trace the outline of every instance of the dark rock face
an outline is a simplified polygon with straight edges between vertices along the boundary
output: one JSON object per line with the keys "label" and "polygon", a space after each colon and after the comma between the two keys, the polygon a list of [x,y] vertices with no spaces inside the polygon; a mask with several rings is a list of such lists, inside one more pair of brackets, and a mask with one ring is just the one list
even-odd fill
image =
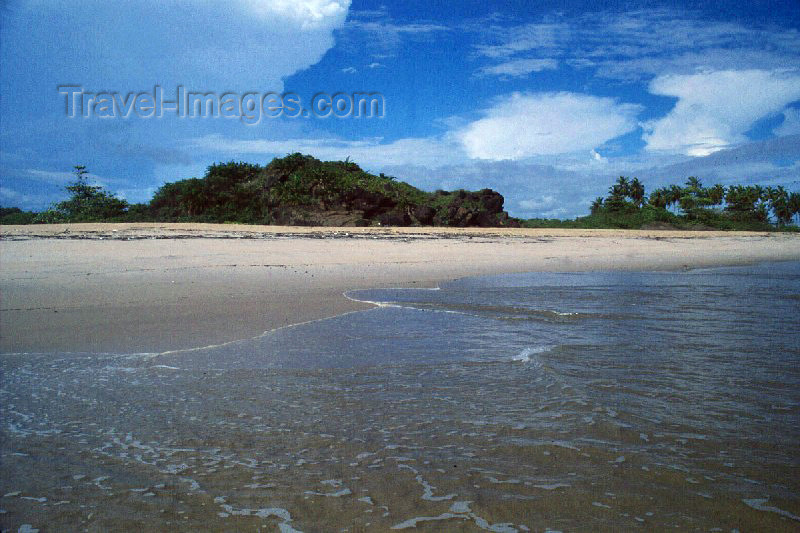
{"label": "dark rock face", "polygon": [[484,189],[477,193],[480,202],[489,213],[498,214],[503,211],[504,197],[497,192],[490,189]]}
{"label": "dark rock face", "polygon": [[432,207],[425,205],[416,207],[413,211],[413,215],[419,223],[425,225],[429,225],[433,223],[434,218],[436,214],[436,210]]}
{"label": "dark rock face", "polygon": [[409,226],[411,223],[411,219],[407,214],[400,212],[395,211],[391,211],[380,215],[378,218],[379,223],[383,226]]}
{"label": "dark rock face", "polygon": [[[518,223],[502,210],[504,199],[502,195],[490,189],[485,189],[477,192],[461,191],[452,192],[438,191],[433,196],[435,203],[400,207],[394,199],[389,196],[389,191],[372,191],[359,187],[354,187],[343,194],[340,198],[340,208],[351,213],[359,213],[358,222],[365,225],[376,224],[383,226],[409,226],[413,224],[459,227],[519,227]],[[294,224],[302,223],[305,219],[293,210],[280,208],[273,210],[273,223]],[[320,225],[336,225],[333,221],[322,217]],[[322,211],[326,211],[325,206],[318,206]],[[347,222],[352,226],[354,219]]]}
{"label": "dark rock face", "polygon": [[381,193],[368,191],[360,187],[356,187],[346,193],[343,198],[346,206],[351,209],[363,211],[366,218],[372,218],[381,214],[395,207],[396,203],[389,197]]}
{"label": "dark rock face", "polygon": [[490,189],[485,189],[477,192],[457,191],[453,193],[437,192],[437,197],[446,197],[450,199],[448,203],[436,213],[433,219],[433,224],[460,227],[494,227],[510,225],[509,215],[502,210],[504,199],[502,195]]}

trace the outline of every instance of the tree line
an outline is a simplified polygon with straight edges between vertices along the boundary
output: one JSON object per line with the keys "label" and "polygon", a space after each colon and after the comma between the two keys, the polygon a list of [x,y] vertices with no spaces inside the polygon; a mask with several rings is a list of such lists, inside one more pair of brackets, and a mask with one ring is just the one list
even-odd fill
{"label": "tree line", "polygon": [[622,176],[610,187],[607,197],[598,197],[590,207],[591,215],[631,216],[649,210],[656,216],[660,214],[665,222],[682,218],[684,222],[705,223],[713,227],[722,227],[726,229],[736,229],[735,225],[768,225],[773,220],[779,227],[790,225],[795,217],[800,221],[800,193],[787,191],[783,186],[765,187],[758,185],[732,185],[727,187],[717,184],[706,188],[698,177],[689,177],[683,186],[671,185],[656,189],[647,195],[644,186],[638,178],[631,179]]}

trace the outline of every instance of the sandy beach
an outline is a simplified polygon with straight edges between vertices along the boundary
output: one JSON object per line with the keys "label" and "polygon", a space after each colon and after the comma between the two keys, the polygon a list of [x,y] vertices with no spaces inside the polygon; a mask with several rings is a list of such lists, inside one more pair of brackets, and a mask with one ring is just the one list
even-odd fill
{"label": "sandy beach", "polygon": [[650,231],[409,228],[324,228],[187,224],[76,224],[72,225],[5,226],[0,229],[0,290],[2,294],[0,352],[160,352],[222,343],[256,336],[270,329],[366,308],[365,304],[349,300],[342,294],[350,289],[390,287],[431,287],[442,281],[473,275],[533,271],[662,270],[800,259],[800,234]]}
{"label": "sandy beach", "polygon": [[[796,531],[799,520],[800,341],[796,330],[798,263],[757,264],[744,268],[682,272],[695,267],[800,260],[800,236],[787,234],[520,230],[348,229],[191,225],[75,225],[0,227],[2,349],[0,391],[0,528],[4,531],[379,531],[411,529],[430,531],[650,531],[683,530]],[[394,287],[437,287],[440,291],[384,290]],[[520,273],[509,277],[469,278],[496,273]]]}

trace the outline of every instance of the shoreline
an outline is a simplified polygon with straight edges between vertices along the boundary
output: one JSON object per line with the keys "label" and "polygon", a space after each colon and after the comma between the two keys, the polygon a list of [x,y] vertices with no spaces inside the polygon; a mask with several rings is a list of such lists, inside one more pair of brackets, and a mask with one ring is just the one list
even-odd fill
{"label": "shoreline", "polygon": [[371,308],[369,304],[348,299],[343,293],[356,289],[433,287],[442,282],[470,276],[539,271],[666,270],[749,264],[765,261],[800,260],[800,234],[615,230],[571,230],[472,228],[326,228],[190,224],[72,224],[45,226],[0,226],[0,290],[4,296],[0,310],[0,353],[63,352],[121,353],[155,353],[179,351],[256,337],[279,328]]}
{"label": "shoreline", "polygon": [[559,237],[618,237],[658,239],[672,238],[687,239],[725,237],[765,237],[797,234],[773,232],[739,231],[715,231],[592,229],[539,228],[426,227],[336,227],[193,223],[74,223],[64,224],[0,225],[0,241],[44,239],[88,240],[202,239],[265,239],[303,237],[314,238],[355,238],[374,239],[379,238],[442,239],[475,238],[536,238]]}

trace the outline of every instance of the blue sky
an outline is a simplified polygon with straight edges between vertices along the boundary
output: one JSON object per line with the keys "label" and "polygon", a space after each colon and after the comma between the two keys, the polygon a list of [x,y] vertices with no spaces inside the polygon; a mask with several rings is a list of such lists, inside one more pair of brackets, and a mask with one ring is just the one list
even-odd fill
{"label": "blue sky", "polygon": [[[796,2],[674,2],[486,1],[232,0],[223,4],[207,0],[72,0],[9,0],[0,9],[0,204],[39,210],[62,198],[73,164],[87,165],[93,180],[133,202],[146,201],[162,183],[202,175],[210,163],[232,160],[267,163],[274,157],[300,150],[323,159],[352,159],[368,170],[390,174],[425,189],[492,188],[506,196],[506,208],[513,216],[565,218],[585,214],[592,199],[604,193],[618,175],[638,176],[649,189],[696,175],[708,183],[758,183],[800,190],[800,8]],[[160,117],[102,116],[91,101],[92,117],[67,117],[67,98],[57,87],[70,85],[89,93],[150,94],[160,85],[168,101],[176,98],[179,85],[187,91],[236,95],[292,92],[307,110],[315,93],[381,93],[385,105],[383,117],[263,117],[252,125],[238,117],[180,117],[167,111]]]}

